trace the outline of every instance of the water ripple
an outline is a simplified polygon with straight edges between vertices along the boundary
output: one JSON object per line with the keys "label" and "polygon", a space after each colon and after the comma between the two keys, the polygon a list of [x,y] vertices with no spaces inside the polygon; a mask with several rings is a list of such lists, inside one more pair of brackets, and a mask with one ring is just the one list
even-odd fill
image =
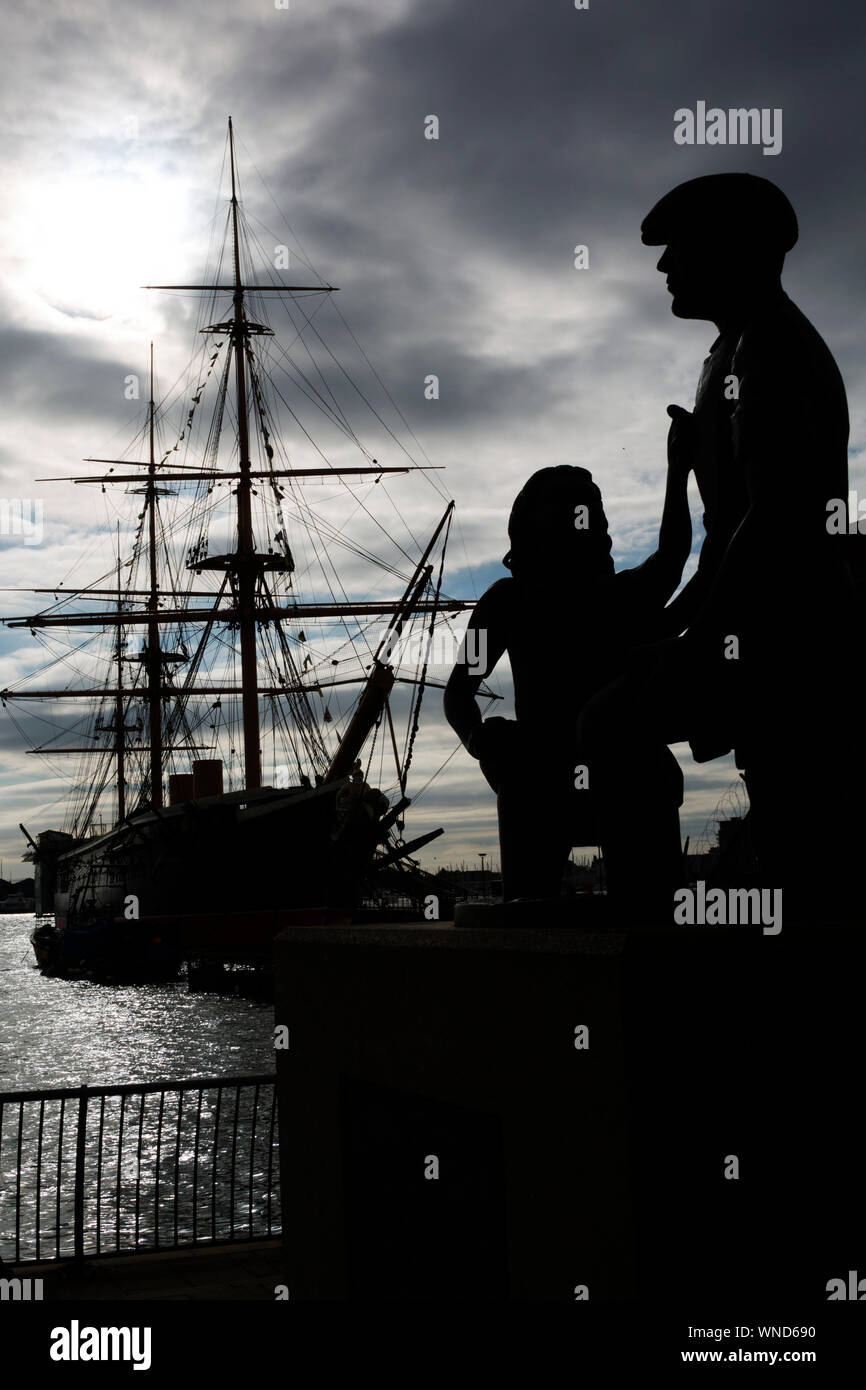
{"label": "water ripple", "polygon": [[35,922],[31,915],[0,915],[0,1090],[137,1082],[274,1071],[272,1004],[212,994],[187,994],[185,983],[112,986],[44,977],[37,970],[29,937]]}

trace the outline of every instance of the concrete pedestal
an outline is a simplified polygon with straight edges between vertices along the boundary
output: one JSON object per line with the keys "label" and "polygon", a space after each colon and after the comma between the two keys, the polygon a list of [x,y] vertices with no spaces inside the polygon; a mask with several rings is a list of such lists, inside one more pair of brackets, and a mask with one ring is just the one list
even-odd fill
{"label": "concrete pedestal", "polygon": [[859,1105],[851,1084],[862,1058],[858,1019],[864,948],[856,932],[793,932],[771,937],[752,927],[596,932],[573,929],[456,929],[450,924],[288,929],[277,939],[275,1023],[289,1029],[289,1048],[277,1052],[286,1279],[292,1299],[651,1299],[799,1293],[808,1300],[826,1300],[826,1282],[864,1260]]}

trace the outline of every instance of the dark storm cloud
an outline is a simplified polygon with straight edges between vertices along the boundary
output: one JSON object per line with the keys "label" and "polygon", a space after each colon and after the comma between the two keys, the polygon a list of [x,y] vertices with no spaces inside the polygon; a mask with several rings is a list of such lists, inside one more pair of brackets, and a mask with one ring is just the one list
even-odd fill
{"label": "dark storm cloud", "polygon": [[[339,186],[361,212],[381,207],[430,210],[432,234],[415,244],[435,245],[435,224],[449,216],[486,242],[504,244],[516,260],[535,257],[540,246],[558,253],[561,237],[586,215],[590,231],[638,236],[639,219],[670,181],[706,168],[758,163],[767,177],[785,177],[794,198],[816,188],[831,195],[842,215],[822,199],[820,216],[837,237],[851,218],[850,187],[837,175],[861,139],[859,88],[865,17],[840,3],[823,6],[819,23],[813,5],[706,4],[688,9],[674,4],[600,4],[581,14],[564,4],[535,6],[520,0],[497,0],[468,10],[458,2],[415,6],[400,24],[377,31],[351,56],[347,75],[339,45],[333,49],[328,104],[314,103],[314,137],[300,170],[312,177],[294,187],[296,203],[319,191],[323,168],[341,171]],[[722,105],[784,106],[786,119],[785,153],[775,160],[750,149],[682,150],[672,140],[674,108],[702,96]],[[277,43],[258,59],[257,98],[264,92],[291,105],[295,75]],[[441,117],[440,141],[420,143],[422,117],[429,112]]]}
{"label": "dark storm cloud", "polygon": [[0,336],[0,377],[3,383],[4,414],[13,409],[30,418],[34,426],[43,426],[52,416],[59,422],[69,421],[70,415],[91,422],[102,430],[119,426],[124,416],[129,420],[130,410],[122,411],[124,378],[130,370],[129,361],[103,359],[88,344],[47,331],[19,330]]}

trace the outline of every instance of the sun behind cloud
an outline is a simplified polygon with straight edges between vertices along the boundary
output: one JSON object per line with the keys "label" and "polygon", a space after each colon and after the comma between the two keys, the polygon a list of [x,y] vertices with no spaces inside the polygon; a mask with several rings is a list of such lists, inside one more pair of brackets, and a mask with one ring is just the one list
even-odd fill
{"label": "sun behind cloud", "polygon": [[114,318],[126,324],[142,320],[149,312],[147,296],[141,285],[177,261],[177,246],[182,234],[178,221],[184,216],[184,200],[171,198],[171,184],[159,168],[156,153],[146,148],[132,164],[114,159],[77,169],[68,169],[56,178],[27,181],[19,193],[13,233],[19,265],[18,292],[39,299],[58,313],[71,318],[102,321]]}

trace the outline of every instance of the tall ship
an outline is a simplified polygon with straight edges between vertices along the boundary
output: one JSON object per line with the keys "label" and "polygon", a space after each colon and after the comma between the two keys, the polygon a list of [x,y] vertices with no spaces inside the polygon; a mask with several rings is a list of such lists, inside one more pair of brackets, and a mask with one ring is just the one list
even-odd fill
{"label": "tall ship", "polygon": [[[159,394],[152,346],[135,436],[116,458],[88,458],[86,474],[51,481],[96,489],[111,502],[95,577],[29,591],[52,596],[38,612],[4,618],[9,627],[27,629],[45,650],[45,665],[0,693],[9,715],[42,701],[57,730],[30,751],[72,771],[64,826],[25,833],[36,880],[36,912],[53,915],[31,938],[43,971],[108,979],[172,975],[183,960],[256,961],[266,958],[274,935],[286,924],[349,922],[372,897],[397,893],[416,901],[432,884],[411,857],[442,830],[406,838],[409,776],[425,691],[436,684],[427,669],[431,641],[471,604],[444,591],[445,556],[454,510],[432,465],[418,461],[356,378],[359,365],[388,394],[336,303],[336,291],[306,265],[306,284],[270,263],[240,202],[234,130],[229,119],[224,172],[231,189],[211,266],[198,283],[144,287],[183,296],[195,315],[192,359],[174,389]],[[425,490],[430,526],[420,538],[403,513],[394,483],[407,473]],[[349,367],[329,347],[324,328],[329,310],[349,342]],[[350,398],[371,424],[372,446],[348,411]]]}

